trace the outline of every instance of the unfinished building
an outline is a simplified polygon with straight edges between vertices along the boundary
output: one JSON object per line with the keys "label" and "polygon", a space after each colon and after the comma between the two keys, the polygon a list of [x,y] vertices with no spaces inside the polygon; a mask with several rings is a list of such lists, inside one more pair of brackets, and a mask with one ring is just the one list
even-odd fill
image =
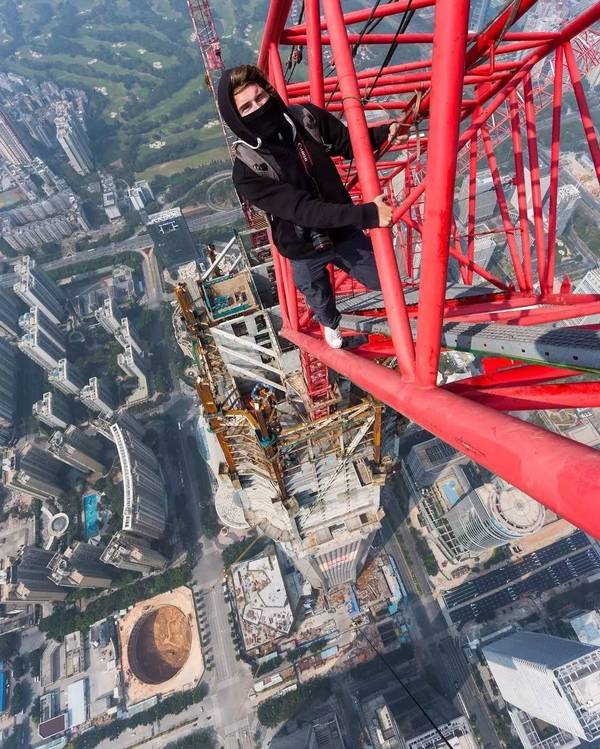
{"label": "unfinished building", "polygon": [[[327,368],[276,335],[282,324],[275,286],[275,273],[266,234],[263,230],[248,230],[232,240],[202,275],[176,287],[178,307],[172,321],[181,349],[194,360],[198,372],[197,387],[209,438],[216,444],[220,457],[216,509],[225,524],[250,526],[277,542],[281,551],[314,587],[329,589],[355,580],[383,516],[379,495],[385,476],[380,465],[381,405],[351,388],[347,382],[330,382]],[[220,265],[229,269],[225,275],[219,274]]]}

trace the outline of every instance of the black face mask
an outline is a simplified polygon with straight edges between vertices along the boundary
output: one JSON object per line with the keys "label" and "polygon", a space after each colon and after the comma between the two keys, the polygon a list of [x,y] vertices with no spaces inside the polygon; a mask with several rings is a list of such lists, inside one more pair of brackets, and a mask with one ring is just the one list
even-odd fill
{"label": "black face mask", "polygon": [[284,110],[279,100],[271,97],[258,109],[243,117],[243,122],[253,133],[263,140],[267,140],[275,135],[278,131],[282,129],[285,123],[284,114]]}

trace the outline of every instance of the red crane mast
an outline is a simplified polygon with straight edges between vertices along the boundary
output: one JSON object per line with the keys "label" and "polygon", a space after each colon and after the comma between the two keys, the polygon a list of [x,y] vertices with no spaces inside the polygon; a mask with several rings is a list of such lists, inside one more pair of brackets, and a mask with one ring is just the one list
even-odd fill
{"label": "red crane mast", "polygon": [[[600,382],[592,377],[600,371],[600,338],[597,326],[565,326],[572,319],[600,313],[600,294],[574,294],[569,277],[556,277],[562,98],[568,81],[573,92],[595,176],[600,178],[600,149],[580,75],[598,58],[597,38],[591,29],[600,17],[600,2],[595,2],[556,30],[522,31],[519,23],[537,0],[512,0],[479,34],[468,33],[469,0],[396,0],[345,13],[340,0],[304,0],[305,22],[289,21],[292,0],[271,0],[258,61],[282,96],[291,103],[311,102],[341,114],[348,126],[355,157],[339,167],[356,199],[369,201],[385,190],[395,202],[393,228],[370,231],[383,293],[365,293],[336,270],[335,283],[344,331],[363,334],[365,342],[346,351],[329,349],[309,311],[300,306],[288,261],[273,248],[285,337],[324,365],[336,371],[584,530],[600,539],[600,453],[506,412],[600,406]],[[502,225],[493,231],[505,253],[499,271],[480,266],[475,260],[475,240],[481,233],[477,217],[477,175],[482,159],[491,177]],[[452,383],[438,384],[440,352],[452,348],[486,355],[483,374]],[[401,121],[403,135],[400,142],[375,155],[371,151],[366,115],[373,110]],[[539,143],[535,92],[540,90],[535,68],[549,59],[554,75],[542,80],[553,105],[549,153],[543,153]],[[357,70],[352,45],[412,48],[411,60],[393,64],[389,54],[380,67]],[[455,183],[461,150],[468,150],[468,217],[462,230],[454,213]],[[496,153],[495,128],[503,107],[505,132],[510,133],[510,174],[502,176]],[[286,82],[283,63],[290,48],[303,51],[308,63],[308,80]],[[459,264],[462,286],[447,282],[450,257]],[[516,189],[518,211],[510,213],[505,188],[510,182]],[[374,29],[381,18],[398,26],[395,34]],[[324,76],[325,49],[336,72]],[[543,204],[542,175],[547,172],[548,205]],[[417,16],[424,22],[412,31]],[[434,16],[431,31],[423,29]]]}

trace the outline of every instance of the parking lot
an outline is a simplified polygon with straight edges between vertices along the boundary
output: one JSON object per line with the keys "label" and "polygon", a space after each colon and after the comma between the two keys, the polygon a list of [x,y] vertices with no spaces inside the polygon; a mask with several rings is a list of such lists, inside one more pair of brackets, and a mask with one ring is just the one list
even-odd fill
{"label": "parking lot", "polygon": [[460,627],[466,622],[479,616],[491,616],[498,610],[514,602],[523,596],[539,594],[600,569],[600,557],[583,532],[578,531],[570,536],[524,557],[521,561],[501,568],[464,583],[456,588],[443,594],[444,600],[452,621]]}

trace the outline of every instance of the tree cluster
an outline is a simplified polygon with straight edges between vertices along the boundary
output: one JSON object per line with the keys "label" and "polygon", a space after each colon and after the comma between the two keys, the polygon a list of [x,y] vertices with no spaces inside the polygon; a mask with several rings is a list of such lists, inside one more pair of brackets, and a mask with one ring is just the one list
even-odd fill
{"label": "tree cluster", "polygon": [[279,697],[275,697],[260,704],[258,708],[258,719],[264,726],[273,727],[284,721],[292,718],[304,708],[315,702],[323,702],[331,695],[331,680],[327,678],[313,680],[305,684],[299,684],[296,690],[287,693]]}
{"label": "tree cluster", "polygon": [[[71,746],[75,749],[91,749],[106,739],[114,739],[124,731],[133,729],[138,726],[152,724],[170,714],[178,714],[187,709],[190,705],[200,703],[207,695],[209,690],[207,685],[203,683],[193,689],[175,694],[159,701],[153,707],[124,719],[116,720],[111,723],[97,727],[92,731],[84,733],[72,739]],[[211,748],[211,744],[197,745]]]}
{"label": "tree cluster", "polygon": [[411,531],[417,551],[422,560],[427,573],[431,576],[435,576],[439,571],[439,567],[435,557],[430,548],[427,542],[420,533],[416,529],[411,527]]}
{"label": "tree cluster", "polygon": [[207,730],[203,730],[189,735],[175,742],[168,745],[167,749],[212,749],[216,746],[214,740],[211,734]]}
{"label": "tree cluster", "polygon": [[172,568],[159,575],[137,581],[133,584],[96,599],[88,604],[84,612],[74,607],[56,607],[51,615],[42,619],[39,626],[40,630],[50,638],[59,639],[72,632],[86,630],[95,622],[108,616],[121,609],[126,608],[140,601],[186,584],[191,577],[191,568],[187,564],[176,568]]}

